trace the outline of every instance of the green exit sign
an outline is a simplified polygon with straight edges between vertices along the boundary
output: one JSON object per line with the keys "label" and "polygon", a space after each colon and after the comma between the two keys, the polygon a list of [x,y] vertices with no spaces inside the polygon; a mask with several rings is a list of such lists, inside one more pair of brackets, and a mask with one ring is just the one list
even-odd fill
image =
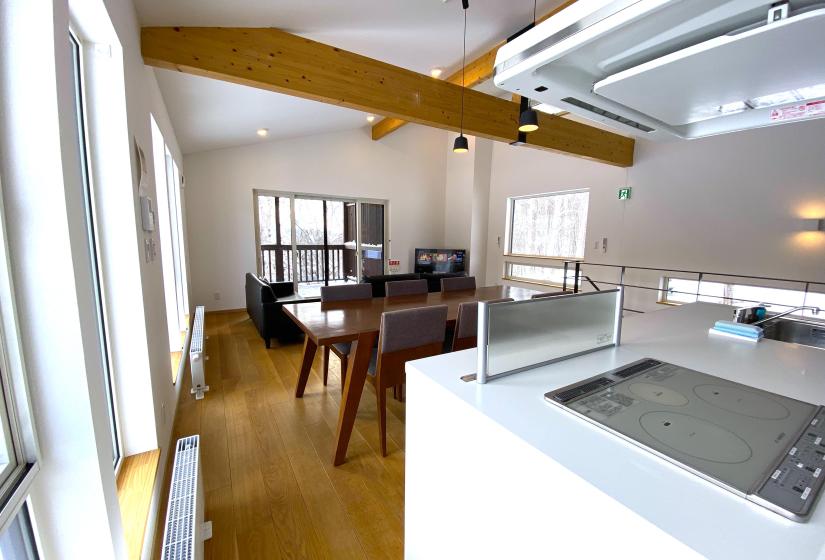
{"label": "green exit sign", "polygon": [[632,188],[628,187],[624,188],[622,188],[618,190],[618,199],[622,200],[626,200],[631,198]]}

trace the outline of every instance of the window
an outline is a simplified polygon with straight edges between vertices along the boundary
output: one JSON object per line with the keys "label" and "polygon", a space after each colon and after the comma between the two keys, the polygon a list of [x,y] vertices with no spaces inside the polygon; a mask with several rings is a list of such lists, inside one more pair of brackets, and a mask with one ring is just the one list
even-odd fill
{"label": "window", "polygon": [[172,381],[176,382],[180,364],[179,360],[189,323],[189,307],[185,253],[181,185],[179,169],[164,139],[156,120],[151,116],[151,123],[155,171],[157,224],[160,238],[160,250],[166,308],[169,343],[172,354]]}
{"label": "window", "polygon": [[386,239],[386,202],[322,196],[317,196],[254,190],[258,273],[269,282],[294,282],[296,292],[304,296],[318,296],[321,286],[359,282],[363,276],[383,274],[384,270]]}
{"label": "window", "polygon": [[4,532],[0,536],[0,560],[37,560],[39,557],[37,553],[34,537],[29,515],[28,508],[24,505]]}
{"label": "window", "polygon": [[29,489],[39,470],[38,458],[39,454],[35,441],[25,373],[23,366],[14,296],[12,288],[9,256],[4,249],[8,246],[6,237],[5,214],[0,193],[0,560],[37,560],[38,556],[28,508],[26,504]]}
{"label": "window", "polygon": [[[666,277],[661,281],[664,288],[661,301],[665,303],[691,303],[696,301],[741,306],[763,303],[780,308],[779,312],[789,308],[801,306],[814,306],[825,309],[825,293],[788,289],[775,288],[740,284],[702,281],[679,278]],[[809,311],[799,311],[794,314],[809,316],[813,314]]]}
{"label": "window", "polygon": [[90,259],[88,264],[91,269],[96,310],[97,328],[101,351],[101,359],[104,375],[105,392],[107,399],[113,454],[113,465],[117,468],[121,458],[121,450],[116,410],[110,346],[103,283],[99,249],[100,244],[96,222],[95,196],[90,163],[90,146],[88,142],[84,99],[83,58],[81,45],[75,35],[70,33],[69,41],[72,55],[76,114],[78,134],[77,142],[84,193],[85,216]]}
{"label": "window", "polygon": [[[541,284],[559,287],[564,286],[564,277],[565,275],[563,266],[559,266],[540,264],[526,264],[509,261],[505,263],[505,279],[515,281]],[[567,273],[567,287],[572,290],[574,278],[574,269],[570,267]],[[581,284],[581,277],[578,282]]]}
{"label": "window", "polygon": [[508,201],[509,229],[507,252],[511,255],[573,259],[580,259],[584,257],[589,192],[585,190],[578,190],[511,198]]}

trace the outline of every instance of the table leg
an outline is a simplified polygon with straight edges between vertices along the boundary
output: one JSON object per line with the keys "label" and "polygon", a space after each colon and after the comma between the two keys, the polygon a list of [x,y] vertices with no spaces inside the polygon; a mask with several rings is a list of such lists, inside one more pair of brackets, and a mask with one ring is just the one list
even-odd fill
{"label": "table leg", "polygon": [[346,378],[342,400],[340,406],[336,437],[336,446],[333,463],[336,466],[343,464],[346,457],[346,452],[354,424],[364,385],[370,360],[377,333],[360,333],[354,347],[349,360],[350,366]]}
{"label": "table leg", "polygon": [[311,370],[318,345],[308,334],[305,338],[303,356],[300,370],[295,391],[295,398],[302,398]]}

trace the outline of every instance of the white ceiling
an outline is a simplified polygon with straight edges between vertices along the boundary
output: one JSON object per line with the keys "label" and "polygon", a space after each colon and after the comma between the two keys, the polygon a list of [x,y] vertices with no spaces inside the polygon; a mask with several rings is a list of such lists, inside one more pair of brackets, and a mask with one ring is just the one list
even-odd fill
{"label": "white ceiling", "polygon": [[[426,74],[435,66],[446,68],[445,74],[460,67],[463,18],[460,0],[274,0],[134,0],[142,25],[274,27]],[[189,153],[368,125],[364,113],[247,87],[157,69],[159,84],[183,152]],[[469,0],[467,45],[468,61],[532,21],[533,3],[528,0]],[[538,14],[546,13],[562,0],[539,0]],[[259,139],[254,132],[260,127],[269,128],[271,133],[266,140]]]}
{"label": "white ceiling", "polygon": [[[207,78],[156,68],[155,73],[182,152],[186,154],[353,128],[367,125],[365,113],[349,109]],[[257,137],[256,130],[260,128],[267,128],[270,134],[265,138]]]}

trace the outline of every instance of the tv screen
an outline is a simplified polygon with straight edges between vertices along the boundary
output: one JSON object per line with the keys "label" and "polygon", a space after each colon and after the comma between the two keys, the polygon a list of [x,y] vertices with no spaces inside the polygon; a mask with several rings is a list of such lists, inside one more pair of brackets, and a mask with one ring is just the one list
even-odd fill
{"label": "tv screen", "polygon": [[416,248],[415,255],[414,272],[419,273],[448,273],[465,272],[466,250],[460,249],[434,249]]}

